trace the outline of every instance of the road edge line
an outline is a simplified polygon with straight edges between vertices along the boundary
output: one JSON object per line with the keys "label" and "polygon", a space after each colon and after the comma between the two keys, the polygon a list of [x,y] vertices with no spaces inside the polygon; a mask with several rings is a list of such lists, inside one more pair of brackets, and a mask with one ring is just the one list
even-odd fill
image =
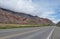
{"label": "road edge line", "polygon": [[48,36],[47,39],[51,39],[50,38],[55,29],[55,27],[54,27]]}

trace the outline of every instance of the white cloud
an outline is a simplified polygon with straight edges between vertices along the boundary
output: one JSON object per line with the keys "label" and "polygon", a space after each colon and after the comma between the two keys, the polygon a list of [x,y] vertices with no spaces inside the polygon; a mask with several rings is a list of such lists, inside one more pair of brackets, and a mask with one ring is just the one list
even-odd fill
{"label": "white cloud", "polygon": [[[29,14],[34,12],[35,9],[36,11],[37,6],[31,1],[33,0],[0,0],[0,6],[6,8],[10,9],[11,10],[17,11],[18,12],[22,12],[29,13]],[[4,4],[4,2],[5,2],[5,3]]]}

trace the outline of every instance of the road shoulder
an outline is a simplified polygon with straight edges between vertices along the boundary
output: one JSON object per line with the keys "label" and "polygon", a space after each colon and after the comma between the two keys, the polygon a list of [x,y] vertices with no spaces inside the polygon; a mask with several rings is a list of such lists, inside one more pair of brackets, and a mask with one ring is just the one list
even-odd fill
{"label": "road shoulder", "polygon": [[60,27],[56,27],[56,28],[53,34],[52,39],[60,39]]}

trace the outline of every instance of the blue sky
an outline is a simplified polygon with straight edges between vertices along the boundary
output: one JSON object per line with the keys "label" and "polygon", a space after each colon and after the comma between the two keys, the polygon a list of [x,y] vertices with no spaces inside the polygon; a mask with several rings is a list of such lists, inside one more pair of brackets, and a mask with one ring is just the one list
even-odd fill
{"label": "blue sky", "polygon": [[56,23],[59,21],[60,21],[60,0],[0,0],[0,7],[12,10],[18,12],[24,12],[28,14],[40,16],[39,17],[47,18],[51,20]]}

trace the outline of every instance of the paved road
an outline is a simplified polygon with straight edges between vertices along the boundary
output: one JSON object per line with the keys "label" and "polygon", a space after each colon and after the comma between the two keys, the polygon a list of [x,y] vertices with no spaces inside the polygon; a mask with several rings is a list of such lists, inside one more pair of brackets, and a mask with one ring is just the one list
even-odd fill
{"label": "paved road", "polygon": [[12,29],[0,30],[0,39],[49,39],[50,36],[55,27],[38,27],[40,28],[36,27],[38,28],[24,28],[16,29]]}

